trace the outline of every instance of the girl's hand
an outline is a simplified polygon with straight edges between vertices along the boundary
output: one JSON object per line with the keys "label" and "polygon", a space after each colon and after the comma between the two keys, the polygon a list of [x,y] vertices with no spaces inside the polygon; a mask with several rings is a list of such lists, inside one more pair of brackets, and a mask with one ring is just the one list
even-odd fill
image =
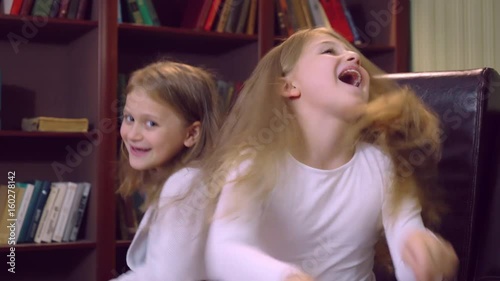
{"label": "girl's hand", "polygon": [[403,246],[402,257],[405,264],[411,267],[418,281],[435,281],[450,280],[455,276],[458,265],[458,258],[451,244],[442,238],[427,230],[418,230],[410,234]]}

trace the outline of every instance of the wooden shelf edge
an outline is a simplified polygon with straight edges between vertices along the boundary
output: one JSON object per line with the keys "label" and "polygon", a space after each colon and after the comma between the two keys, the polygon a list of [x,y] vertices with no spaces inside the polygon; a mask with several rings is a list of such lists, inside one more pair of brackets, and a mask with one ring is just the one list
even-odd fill
{"label": "wooden shelf edge", "polygon": [[[75,19],[53,18],[47,18],[47,23],[56,24],[70,25],[81,26],[96,27],[98,26],[98,22],[94,20],[81,20]],[[7,21],[14,22],[18,21],[39,22],[38,18],[42,18],[43,17],[26,16],[16,15],[12,15],[0,14],[0,22],[9,22]]]}
{"label": "wooden shelf edge", "polygon": [[18,244],[12,246],[4,244],[0,245],[0,252],[10,252],[12,247],[14,247],[16,252],[19,251],[25,252],[40,251],[64,250],[83,249],[92,249],[96,247],[96,243],[91,241],[80,240],[82,241],[71,242],[55,243],[46,243],[38,244],[34,243]]}
{"label": "wooden shelf edge", "polygon": [[4,15],[0,15],[0,37],[4,40],[11,40],[20,37],[31,42],[51,44],[67,44],[77,39],[91,31],[97,29],[98,25],[97,21],[42,17],[34,16]]}
{"label": "wooden shelf edge", "polygon": [[152,26],[136,24],[128,23],[119,23],[119,30],[123,32],[131,31],[152,32],[150,33],[160,34],[182,36],[188,37],[193,36],[217,39],[215,38],[227,39],[240,40],[257,41],[258,37],[257,35],[249,35],[240,33],[236,33],[218,32],[201,30],[181,28],[164,26]]}
{"label": "wooden shelf edge", "polygon": [[131,240],[117,240],[116,243],[115,242],[117,248],[125,248],[130,246],[131,242]]}
{"label": "wooden shelf edge", "polygon": [[85,138],[90,133],[86,132],[38,132],[40,131],[32,132],[25,131],[9,130],[0,130],[0,137],[31,137],[36,138],[40,137],[49,138]]}

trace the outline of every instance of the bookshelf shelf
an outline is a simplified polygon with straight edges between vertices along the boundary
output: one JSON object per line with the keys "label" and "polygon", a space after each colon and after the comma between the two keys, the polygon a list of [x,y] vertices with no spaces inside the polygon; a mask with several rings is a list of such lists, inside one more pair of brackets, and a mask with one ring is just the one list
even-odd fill
{"label": "bookshelf shelf", "polygon": [[87,134],[89,133],[77,133],[55,132],[29,132],[25,131],[7,130],[0,130],[0,137],[17,138],[21,137],[22,138],[78,138],[84,138],[89,135]]}
{"label": "bookshelf shelf", "polygon": [[[15,245],[15,251],[17,252],[46,251],[61,250],[84,249],[93,249],[96,247],[96,243],[91,241],[79,241],[75,242],[61,243],[57,243],[35,244],[37,243],[19,244]],[[7,245],[0,245],[0,253],[10,252],[10,248],[13,246]]]}
{"label": "bookshelf shelf", "polygon": [[160,26],[162,27],[140,25],[127,23],[119,24],[118,36],[120,48],[139,50],[146,51],[144,50],[153,49],[165,51],[173,51],[192,52],[206,54],[220,54],[250,44],[257,43],[258,39],[256,35],[251,35],[227,33],[210,32],[198,30]]}
{"label": "bookshelf shelf", "polygon": [[116,248],[128,248],[130,246],[131,242],[131,240],[119,240],[117,241],[116,242]]}
{"label": "bookshelf shelf", "polygon": [[30,42],[65,44],[71,42],[97,27],[98,25],[97,21],[60,19],[26,16],[0,15],[0,38],[10,39],[14,34]]}

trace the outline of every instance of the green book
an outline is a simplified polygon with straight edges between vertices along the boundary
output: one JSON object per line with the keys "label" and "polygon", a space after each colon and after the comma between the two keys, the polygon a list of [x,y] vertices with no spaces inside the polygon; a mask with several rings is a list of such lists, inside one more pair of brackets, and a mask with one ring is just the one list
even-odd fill
{"label": "green book", "polygon": [[49,17],[52,6],[54,0],[36,0],[36,1],[33,7],[32,14],[32,15],[37,16]]}
{"label": "green book", "polygon": [[137,0],[137,2],[138,8],[142,17],[143,21],[145,25],[153,26],[153,22],[149,12],[148,9],[147,5],[146,5],[144,0]]}
{"label": "green book", "polygon": [[159,19],[153,4],[152,1],[153,0],[142,0],[146,5],[148,11],[154,26],[161,26]]}

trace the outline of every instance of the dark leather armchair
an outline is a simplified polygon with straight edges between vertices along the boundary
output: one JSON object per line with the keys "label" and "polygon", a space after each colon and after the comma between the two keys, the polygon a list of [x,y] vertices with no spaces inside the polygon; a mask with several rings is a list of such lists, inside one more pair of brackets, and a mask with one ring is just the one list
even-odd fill
{"label": "dark leather armchair", "polygon": [[445,189],[445,201],[449,208],[438,231],[443,236],[452,243],[460,259],[460,265],[457,280],[487,281],[500,280],[500,79],[499,73],[489,68],[462,71],[387,74],[381,77],[395,80],[398,84],[410,86],[440,117],[444,134],[443,152],[439,167],[438,184]]}

